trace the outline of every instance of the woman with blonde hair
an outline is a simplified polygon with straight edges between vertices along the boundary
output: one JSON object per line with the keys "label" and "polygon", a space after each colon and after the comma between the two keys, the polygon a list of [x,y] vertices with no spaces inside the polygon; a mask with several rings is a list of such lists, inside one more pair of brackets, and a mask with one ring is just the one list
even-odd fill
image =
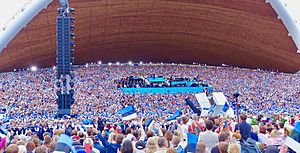
{"label": "woman with blonde hair", "polygon": [[154,137],[150,137],[147,141],[146,148],[146,153],[155,153],[153,152],[157,151],[158,145]]}
{"label": "woman with blonde hair", "polygon": [[242,137],[239,130],[238,130],[232,134],[232,143],[238,143],[238,145]]}
{"label": "woman with blonde hair", "polygon": [[234,144],[230,144],[228,147],[228,153],[241,153],[241,148],[239,144],[238,144],[232,143]]}
{"label": "woman with blonde hair", "polygon": [[270,136],[267,140],[266,143],[267,146],[274,145],[282,145],[283,143],[283,138],[281,137],[281,133],[277,130],[275,129],[271,131]]}

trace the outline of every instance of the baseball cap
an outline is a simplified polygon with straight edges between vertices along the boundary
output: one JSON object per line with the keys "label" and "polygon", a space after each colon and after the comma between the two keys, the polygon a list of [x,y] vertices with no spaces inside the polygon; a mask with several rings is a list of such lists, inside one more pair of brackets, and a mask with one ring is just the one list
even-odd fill
{"label": "baseball cap", "polygon": [[144,141],[139,140],[139,141],[136,142],[135,147],[139,150],[145,149],[146,146],[145,145]]}

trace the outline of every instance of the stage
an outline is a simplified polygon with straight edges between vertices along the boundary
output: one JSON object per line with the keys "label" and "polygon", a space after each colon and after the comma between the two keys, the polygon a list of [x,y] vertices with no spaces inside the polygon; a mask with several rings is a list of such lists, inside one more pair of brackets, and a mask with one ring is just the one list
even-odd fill
{"label": "stage", "polygon": [[[204,87],[200,86],[201,87],[166,87],[146,88],[118,88],[124,93],[129,94],[133,94],[137,93],[144,94],[150,93],[151,94],[166,94],[183,93],[197,93],[204,92]],[[212,87],[210,86],[206,89],[210,92],[212,92]]]}

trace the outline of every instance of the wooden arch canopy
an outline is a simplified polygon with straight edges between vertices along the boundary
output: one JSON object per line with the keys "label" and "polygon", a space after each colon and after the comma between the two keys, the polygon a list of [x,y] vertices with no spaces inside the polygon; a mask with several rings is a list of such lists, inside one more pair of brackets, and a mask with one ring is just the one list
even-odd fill
{"label": "wooden arch canopy", "polygon": [[[250,68],[257,68],[277,70],[285,72],[297,72],[300,68],[300,55],[296,53],[297,49],[284,26],[270,5],[265,3],[265,0],[182,0],[80,0],[71,2],[69,6],[76,7],[75,39],[76,45],[75,63],[82,64],[100,60],[104,62],[126,62],[130,61],[191,63],[195,62],[216,65],[225,64]],[[40,67],[49,67],[55,65],[56,36],[56,9],[60,5],[54,0],[49,6],[38,14],[8,45],[0,54],[0,71],[11,71],[15,68],[27,68],[32,65]]]}

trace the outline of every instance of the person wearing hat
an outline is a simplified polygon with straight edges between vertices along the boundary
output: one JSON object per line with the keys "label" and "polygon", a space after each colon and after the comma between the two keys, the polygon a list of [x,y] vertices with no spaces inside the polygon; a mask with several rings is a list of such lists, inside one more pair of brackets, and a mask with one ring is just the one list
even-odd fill
{"label": "person wearing hat", "polygon": [[61,134],[57,142],[57,143],[54,153],[63,153],[61,152],[67,153],[71,153],[69,152],[75,153],[77,152],[73,146],[72,147],[73,143],[72,138],[67,135],[63,134]]}
{"label": "person wearing hat", "polygon": [[135,153],[145,153],[145,150],[146,146],[144,141],[140,140],[136,142],[135,147],[136,149]]}

